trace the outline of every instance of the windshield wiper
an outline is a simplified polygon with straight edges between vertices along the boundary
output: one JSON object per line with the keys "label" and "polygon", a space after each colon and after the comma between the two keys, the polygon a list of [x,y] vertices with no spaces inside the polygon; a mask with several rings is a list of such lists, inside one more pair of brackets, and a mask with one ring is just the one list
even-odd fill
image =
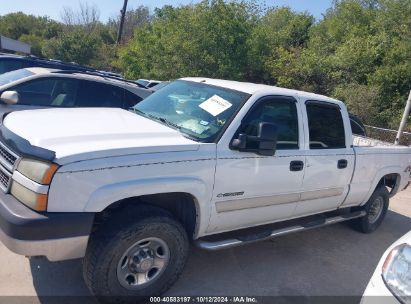
{"label": "windshield wiper", "polygon": [[154,120],[158,121],[172,128],[179,130],[181,134],[185,137],[195,141],[199,141],[199,139],[186,133],[181,131],[182,128],[183,130],[183,127],[176,124],[165,119],[166,118],[156,116],[152,114],[146,113],[140,110],[139,110],[132,107],[128,109],[133,112],[144,117],[150,118]]}
{"label": "windshield wiper", "polygon": [[180,130],[181,128],[182,127],[170,121],[166,120],[166,119],[161,117],[157,117],[158,120],[170,127]]}
{"label": "windshield wiper", "polygon": [[170,127],[180,130],[181,128],[180,126],[176,124],[165,119],[166,118],[156,116],[152,114],[146,113],[133,107],[132,107],[128,109],[132,111],[135,113],[152,119],[160,122]]}
{"label": "windshield wiper", "polygon": [[131,107],[127,110],[134,112],[135,114],[139,114],[143,116],[145,116],[145,113],[139,110],[134,108],[135,107]]}

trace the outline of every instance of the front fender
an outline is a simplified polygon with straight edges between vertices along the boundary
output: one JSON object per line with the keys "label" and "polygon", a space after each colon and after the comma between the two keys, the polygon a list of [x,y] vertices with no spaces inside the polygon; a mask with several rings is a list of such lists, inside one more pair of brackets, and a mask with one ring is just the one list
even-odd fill
{"label": "front fender", "polygon": [[[124,199],[146,195],[155,194],[177,192],[182,192],[190,194],[196,199],[199,204],[206,203],[209,199],[207,196],[207,187],[205,183],[199,179],[191,177],[169,177],[165,178],[154,178],[133,180],[116,183],[102,186],[93,192],[86,204],[84,211],[87,212],[99,212],[116,202]],[[205,209],[198,206],[201,211]]]}

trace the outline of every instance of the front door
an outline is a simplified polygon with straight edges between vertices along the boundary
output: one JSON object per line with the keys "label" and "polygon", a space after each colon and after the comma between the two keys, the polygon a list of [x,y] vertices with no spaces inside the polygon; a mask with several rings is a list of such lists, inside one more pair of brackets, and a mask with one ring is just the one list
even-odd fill
{"label": "front door", "polygon": [[291,217],[299,199],[303,179],[305,158],[300,151],[300,145],[303,140],[302,126],[299,122],[301,115],[297,101],[293,97],[277,96],[267,96],[257,101],[247,113],[233,138],[237,138],[240,133],[255,136],[260,122],[268,122],[276,124],[278,132],[277,150],[274,156],[262,156],[254,153],[231,150],[227,143],[217,145],[217,166],[215,176],[210,225],[208,229],[208,233],[214,233],[267,223],[273,222]]}

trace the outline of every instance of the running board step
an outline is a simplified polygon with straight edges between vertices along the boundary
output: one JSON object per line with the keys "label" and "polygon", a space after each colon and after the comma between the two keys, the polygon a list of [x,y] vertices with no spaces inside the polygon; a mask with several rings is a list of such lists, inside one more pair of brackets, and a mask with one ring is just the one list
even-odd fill
{"label": "running board step", "polygon": [[292,233],[311,229],[325,226],[349,220],[365,216],[367,212],[363,211],[355,211],[357,212],[347,213],[347,214],[329,217],[324,217],[320,219],[305,223],[272,230],[267,233],[267,231],[250,236],[246,237],[237,237],[220,240],[212,241],[208,241],[204,239],[199,239],[195,241],[196,246],[202,249],[212,251],[220,250],[230,248],[255,242],[265,240]]}

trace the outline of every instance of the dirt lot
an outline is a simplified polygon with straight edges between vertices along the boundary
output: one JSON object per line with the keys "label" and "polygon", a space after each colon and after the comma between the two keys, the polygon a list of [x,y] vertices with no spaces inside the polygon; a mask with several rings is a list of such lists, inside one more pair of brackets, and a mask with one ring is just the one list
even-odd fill
{"label": "dirt lot", "polygon": [[[193,248],[185,271],[179,280],[167,294],[172,295],[244,295],[261,296],[265,295],[298,296],[333,295],[361,295],[381,255],[390,244],[411,229],[411,189],[399,194],[391,201],[390,210],[383,224],[374,234],[366,235],[354,231],[345,223],[281,237],[274,240],[262,242],[247,246],[216,252],[207,252]],[[80,260],[52,263],[42,258],[28,259],[10,252],[0,244],[0,295],[24,295],[40,297],[50,295],[89,295],[82,279]]]}

